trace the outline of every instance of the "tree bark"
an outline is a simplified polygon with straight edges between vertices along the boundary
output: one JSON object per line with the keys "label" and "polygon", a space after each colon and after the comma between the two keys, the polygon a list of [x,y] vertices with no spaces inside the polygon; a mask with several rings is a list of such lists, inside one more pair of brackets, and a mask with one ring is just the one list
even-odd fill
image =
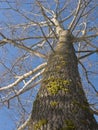
{"label": "tree bark", "polygon": [[96,121],[90,108],[88,103],[82,86],[81,81],[78,70],[78,63],[77,59],[73,45],[73,37],[71,33],[67,30],[63,30],[60,35],[59,38],[59,42],[58,42],[54,52],[49,56],[48,62],[43,76],[43,80],[42,84],[35,101],[34,101],[31,118],[31,122],[29,126],[29,130],[98,130],[97,122]]}

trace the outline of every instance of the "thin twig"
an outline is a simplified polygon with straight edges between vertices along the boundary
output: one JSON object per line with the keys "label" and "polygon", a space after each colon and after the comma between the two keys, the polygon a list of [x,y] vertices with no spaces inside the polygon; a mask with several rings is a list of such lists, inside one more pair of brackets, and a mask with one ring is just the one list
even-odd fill
{"label": "thin twig", "polygon": [[98,95],[98,92],[95,87],[89,79],[87,71],[85,67],[81,62],[80,60],[79,62],[83,69],[85,73],[86,79],[88,83],[89,85],[90,83],[90,85]]}

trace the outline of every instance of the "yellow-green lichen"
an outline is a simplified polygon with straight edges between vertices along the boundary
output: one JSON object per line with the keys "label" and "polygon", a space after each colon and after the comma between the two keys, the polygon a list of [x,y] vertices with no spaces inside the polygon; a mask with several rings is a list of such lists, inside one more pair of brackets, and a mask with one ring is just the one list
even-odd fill
{"label": "yellow-green lichen", "polygon": [[54,56],[58,61],[58,59],[63,60],[65,58],[63,56],[59,54],[60,55],[56,55]]}
{"label": "yellow-green lichen", "polygon": [[68,63],[62,60],[61,62],[61,66],[64,65],[66,65]]}
{"label": "yellow-green lichen", "polygon": [[71,91],[67,88],[62,87],[62,90],[66,93],[70,92]]}
{"label": "yellow-green lichen", "polygon": [[63,87],[63,86],[58,84],[58,82],[54,81],[52,82],[50,82],[48,87],[47,88],[48,92],[51,94],[57,94],[59,90],[63,90],[64,92],[68,92],[70,90],[67,88]]}
{"label": "yellow-green lichen", "polygon": [[50,104],[51,107],[56,107],[58,104],[58,102],[56,101],[51,101]]}
{"label": "yellow-green lichen", "polygon": [[65,124],[66,124],[65,130],[75,130],[75,126],[72,120],[65,120]]}
{"label": "yellow-green lichen", "polygon": [[64,85],[70,85],[71,84],[71,80],[65,80],[63,81]]}
{"label": "yellow-green lichen", "polygon": [[56,71],[57,70],[61,70],[63,66],[65,66],[67,64],[63,59],[60,64],[55,66]]}
{"label": "yellow-green lichen", "polygon": [[42,126],[46,125],[48,121],[45,119],[41,119],[43,120],[40,120],[36,123],[34,125],[34,130],[38,130],[41,129]]}
{"label": "yellow-green lichen", "polygon": [[51,94],[57,94],[60,89],[60,87],[58,83],[56,82],[58,81],[53,81],[49,82],[49,84],[47,88],[48,92]]}
{"label": "yellow-green lichen", "polygon": [[56,69],[59,70],[61,69],[61,66],[56,66]]}
{"label": "yellow-green lichen", "polygon": [[[55,79],[52,77],[53,78],[48,78],[47,81],[48,81],[47,84],[48,82],[47,89],[50,94],[57,94],[59,90],[63,90],[65,92],[69,92],[69,89],[64,86],[67,85],[67,86],[71,84],[71,80],[66,79],[66,80],[61,79],[59,78]],[[45,82],[46,82],[46,81],[45,80]]]}

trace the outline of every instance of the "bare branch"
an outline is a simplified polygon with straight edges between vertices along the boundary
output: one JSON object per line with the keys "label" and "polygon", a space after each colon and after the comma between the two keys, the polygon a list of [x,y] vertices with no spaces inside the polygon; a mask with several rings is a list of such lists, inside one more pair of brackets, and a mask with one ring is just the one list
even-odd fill
{"label": "bare branch", "polygon": [[68,0],[67,2],[66,0],[66,4],[65,2],[63,8],[59,10],[58,15],[59,15],[66,9],[68,5],[70,0]]}
{"label": "bare branch", "polygon": [[30,115],[26,121],[17,129],[20,130],[24,130],[28,125],[30,123],[31,115]]}
{"label": "bare branch", "polygon": [[94,50],[96,51],[93,51],[85,55],[78,58],[80,60],[85,58],[97,52],[98,52],[98,50]]}
{"label": "bare branch", "polygon": [[95,6],[90,9],[85,13],[82,15],[82,17],[87,15],[91,13],[90,12],[96,8],[97,6],[98,8],[98,4],[95,5]]}
{"label": "bare branch", "polygon": [[[32,88],[31,82],[32,84],[33,80],[34,82],[36,78],[38,78],[42,73],[43,75],[43,73],[45,69],[43,69],[34,76],[27,82],[26,81],[25,85],[22,87],[23,88],[16,92],[16,95],[21,95],[19,94],[23,93]],[[38,81],[33,84],[36,84],[37,82],[37,84],[41,82],[41,80],[38,80]]]}
{"label": "bare branch", "polygon": [[74,39],[74,42],[81,42],[86,40],[87,39],[94,38],[98,37],[98,36],[97,32],[96,34],[86,36],[78,37]]}
{"label": "bare branch", "polygon": [[17,28],[15,29],[22,28],[28,28],[34,26],[32,27],[40,25],[41,27],[45,27],[49,25],[46,24],[49,22],[50,26],[52,24],[48,21],[42,21],[43,22],[31,22],[22,24],[12,25],[8,25],[8,27],[0,27],[0,30],[12,28]]}
{"label": "bare branch", "polygon": [[72,30],[72,28],[75,22],[80,10],[81,6],[81,0],[79,0],[75,14],[73,19],[68,28],[70,30]]}
{"label": "bare branch", "polygon": [[75,10],[71,12],[71,14],[64,18],[59,22],[63,23],[65,21],[66,21],[72,17],[75,12]]}
{"label": "bare branch", "polygon": [[[46,62],[36,67],[34,70],[30,71],[27,73],[21,76],[18,76],[18,79],[13,83],[7,86],[1,87],[0,90],[1,91],[9,89],[14,87],[24,79],[35,73],[45,67],[47,63]],[[17,77],[16,76],[16,78],[17,78]]]}
{"label": "bare branch", "polygon": [[3,102],[8,102],[12,99],[19,96],[19,95],[24,93],[28,91],[36,86],[42,82],[42,79],[39,80],[35,82],[31,84],[33,85],[31,85],[27,88],[22,91],[18,92],[16,90],[14,95],[11,94],[13,93],[10,93],[4,97],[1,98],[0,101],[1,99],[0,103]]}
{"label": "bare branch", "polygon": [[[82,0],[79,0],[78,5],[76,10],[76,12],[74,17],[71,23],[68,28],[70,30],[73,31],[82,17],[82,15],[84,12],[87,6],[88,6],[92,0],[87,1],[85,4],[84,3],[82,3]],[[84,7],[83,7],[84,6]],[[80,13],[80,14],[79,13]],[[79,15],[79,16],[78,16]]]}
{"label": "bare branch", "polygon": [[92,113],[98,116],[98,109],[97,109],[93,107],[91,110],[92,110]]}
{"label": "bare branch", "polygon": [[54,52],[54,50],[50,43],[46,37],[46,36],[42,28],[40,27],[43,35],[45,39],[45,42],[46,40],[49,45],[52,51]]}
{"label": "bare branch", "polygon": [[90,85],[94,90],[98,95],[98,92],[95,87],[89,79],[88,74],[88,73],[85,67],[81,62],[80,60],[79,62],[83,69],[85,73],[86,79],[88,83],[89,85],[90,83]]}
{"label": "bare branch", "polygon": [[47,59],[46,58],[46,56],[45,55],[40,53],[40,52],[33,50],[32,49],[28,47],[23,45],[24,44],[20,44],[13,40],[9,39],[4,39],[0,42],[3,43],[1,42],[5,43],[9,43],[13,45],[26,51],[39,57]]}
{"label": "bare branch", "polygon": [[[58,17],[56,16],[56,14],[52,11],[52,15],[50,19],[46,14],[45,12],[44,6],[39,1],[37,1],[38,2],[38,5],[41,8],[41,11],[43,15],[46,20],[46,21],[49,21],[50,23],[47,23],[48,27],[50,27],[51,31],[53,32],[54,35],[57,38],[56,34],[55,33],[51,26],[50,26],[52,24],[52,25],[55,25],[53,21],[52,18]],[[50,24],[50,23],[52,23]],[[41,26],[39,25],[41,27]]]}

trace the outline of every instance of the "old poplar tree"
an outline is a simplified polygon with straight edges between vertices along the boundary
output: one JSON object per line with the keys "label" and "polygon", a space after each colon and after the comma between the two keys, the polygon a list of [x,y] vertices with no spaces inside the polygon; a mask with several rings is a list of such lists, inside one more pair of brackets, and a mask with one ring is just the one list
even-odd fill
{"label": "old poplar tree", "polygon": [[[17,97],[19,102],[21,101],[20,95],[30,90],[31,90],[39,84],[40,84],[40,88],[34,101],[30,116],[17,130],[26,130],[24,129],[33,130],[98,130],[98,125],[96,120],[93,114],[98,114],[97,110],[97,106],[94,102],[94,98],[91,106],[88,100],[91,99],[91,94],[87,100],[87,90],[84,91],[82,76],[79,72],[79,67],[81,73],[83,73],[88,84],[88,88],[92,88],[92,92],[97,96],[98,92],[96,87],[89,78],[89,71],[93,75],[97,77],[98,73],[94,68],[88,71],[92,58],[88,59],[93,55],[97,55],[98,51],[98,47],[97,43],[98,39],[98,30],[96,17],[97,9],[98,9],[97,0],[58,0],[50,1],[42,0],[37,0],[33,2],[29,1],[21,2],[20,6],[18,2],[6,1],[7,6],[13,11],[19,14],[23,20],[23,21],[27,20],[25,24],[20,24],[12,25],[8,24],[7,27],[11,34],[8,35],[2,31],[0,32],[1,40],[0,42],[1,46],[6,46],[6,44],[10,44],[17,48],[25,50],[25,55],[23,52],[22,58],[19,59],[18,62],[22,60],[25,61],[23,64],[27,62],[35,56],[43,58],[42,63],[27,73],[24,69],[22,73],[16,72],[10,76],[15,76],[11,83],[0,88],[3,96],[1,101],[2,103],[7,102],[9,107],[10,101]],[[30,5],[31,9],[30,10],[23,5]],[[23,35],[19,36],[18,31],[23,33]],[[31,57],[26,61],[25,62],[26,57]],[[98,64],[98,60],[96,60],[97,65]],[[14,72],[13,68],[11,73]],[[27,54],[33,54],[30,56]],[[20,85],[18,88],[18,83]]]}

